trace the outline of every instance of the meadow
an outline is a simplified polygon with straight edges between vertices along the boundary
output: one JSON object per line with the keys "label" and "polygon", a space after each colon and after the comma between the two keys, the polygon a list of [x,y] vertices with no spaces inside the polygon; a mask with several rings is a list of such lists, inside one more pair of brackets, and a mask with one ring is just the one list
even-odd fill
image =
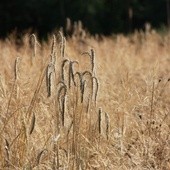
{"label": "meadow", "polygon": [[0,169],[9,170],[15,169],[30,170],[42,170],[51,169],[72,170],[76,169],[83,170],[127,170],[156,170],[170,170],[170,34],[162,35],[158,34],[155,30],[149,29],[145,31],[137,31],[129,36],[117,35],[108,37],[102,36],[92,36],[80,28],[77,28],[72,36],[64,37],[62,33],[57,31],[53,35],[49,35],[48,41],[40,41],[36,35],[26,34],[22,37],[22,42],[16,44],[16,37],[12,35],[5,39],[0,41],[0,159]]}

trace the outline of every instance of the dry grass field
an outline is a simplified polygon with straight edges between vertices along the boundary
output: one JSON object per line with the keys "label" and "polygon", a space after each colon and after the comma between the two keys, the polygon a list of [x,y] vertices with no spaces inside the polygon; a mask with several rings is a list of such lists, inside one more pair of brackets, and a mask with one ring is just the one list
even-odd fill
{"label": "dry grass field", "polygon": [[149,30],[145,32],[137,32],[127,37],[120,35],[113,37],[94,37],[77,30],[73,36],[65,39],[61,33],[50,35],[48,41],[39,42],[35,35],[27,35],[23,36],[23,43],[19,45],[15,45],[15,37],[11,37],[3,41],[0,41],[0,169],[5,170],[49,170],[53,169],[68,170],[159,170],[170,170],[170,33],[162,36],[157,33],[153,30]]}

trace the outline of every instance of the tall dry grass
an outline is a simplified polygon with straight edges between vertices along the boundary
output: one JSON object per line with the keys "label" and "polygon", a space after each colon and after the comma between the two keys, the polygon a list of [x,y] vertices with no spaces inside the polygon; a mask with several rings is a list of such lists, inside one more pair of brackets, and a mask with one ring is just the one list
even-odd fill
{"label": "tall dry grass", "polygon": [[141,169],[159,169],[170,170],[170,96],[170,35],[161,36],[153,30],[148,30],[145,32],[137,32],[127,37],[120,35],[113,37],[103,37],[99,38],[90,36],[81,29],[77,29],[73,35],[66,40],[62,33],[60,32],[50,36],[48,42],[38,42],[38,38],[34,35],[25,35],[23,38],[23,44],[19,46],[15,44],[15,38],[10,38],[0,42],[0,145],[0,169],[76,169]]}

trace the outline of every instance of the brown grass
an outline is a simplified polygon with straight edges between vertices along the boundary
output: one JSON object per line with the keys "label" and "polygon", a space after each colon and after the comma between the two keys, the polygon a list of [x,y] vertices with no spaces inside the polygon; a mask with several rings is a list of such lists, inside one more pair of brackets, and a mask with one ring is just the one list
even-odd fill
{"label": "brown grass", "polygon": [[[23,44],[18,47],[14,42],[14,37],[0,42],[0,135],[0,169],[40,169],[123,169],[128,169],[141,170],[145,169],[170,170],[170,96],[170,35],[161,36],[153,30],[145,32],[137,32],[127,37],[120,35],[113,37],[102,37],[102,40],[97,37],[90,36],[83,31],[83,37],[78,31],[74,32],[73,36],[67,39],[67,43],[61,32],[59,34],[51,36],[47,42],[42,42],[40,46],[35,35],[25,35],[23,38]],[[30,44],[30,37],[34,43]]]}

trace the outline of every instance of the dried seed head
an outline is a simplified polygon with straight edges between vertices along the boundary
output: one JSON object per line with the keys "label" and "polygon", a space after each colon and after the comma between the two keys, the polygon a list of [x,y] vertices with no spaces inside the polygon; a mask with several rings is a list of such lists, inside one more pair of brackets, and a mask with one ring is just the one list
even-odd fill
{"label": "dried seed head", "polygon": [[101,125],[102,121],[102,110],[103,109],[99,108],[98,117],[98,130],[100,135],[102,130],[101,128],[103,127],[101,127],[102,123]]}
{"label": "dried seed head", "polygon": [[66,21],[66,31],[69,32],[71,31],[71,22],[70,18],[67,18]]}
{"label": "dried seed head", "polygon": [[59,41],[60,47],[59,45],[60,51],[60,55],[63,59],[65,56],[65,52],[66,44],[66,40],[62,33],[62,32],[59,31],[59,35],[58,33],[59,37],[58,35],[59,39],[58,37]]}
{"label": "dried seed head", "polygon": [[80,55],[88,55],[90,57],[91,67],[91,71],[93,74],[94,76],[95,74],[95,53],[93,49],[91,49],[89,54],[89,52],[84,52]]}
{"label": "dried seed head", "polygon": [[62,68],[61,73],[62,80],[63,82],[65,78],[64,75],[65,74],[64,69],[67,62],[70,63],[70,60],[66,59],[62,62],[61,70]]}
{"label": "dried seed head", "polygon": [[58,93],[58,101],[60,101],[60,97],[62,96],[66,96],[67,92],[67,86],[63,83],[65,82],[60,82],[58,83],[63,85],[59,88]]}
{"label": "dried seed head", "polygon": [[37,50],[36,43],[37,45],[37,40],[35,34],[33,34],[30,36],[31,40],[31,47],[33,48],[33,52],[32,57],[35,57],[36,55]]}
{"label": "dried seed head", "polygon": [[43,150],[37,155],[37,160],[36,158],[37,162],[36,160],[37,164],[38,165],[39,165],[41,160],[42,155],[43,157],[44,152],[48,151],[45,149]]}
{"label": "dried seed head", "polygon": [[15,80],[19,79],[18,78],[19,71],[18,67],[20,59],[18,56],[15,60],[14,71],[15,76]]}
{"label": "dried seed head", "polygon": [[54,53],[50,55],[51,62],[55,67],[56,59],[56,53]]}
{"label": "dried seed head", "polygon": [[105,114],[105,118],[106,128],[106,135],[108,141],[109,135],[109,131],[110,121],[109,116],[106,112]]}
{"label": "dried seed head", "polygon": [[53,63],[49,63],[51,64],[48,64],[46,71],[46,79],[47,93],[48,95],[46,96],[50,97],[51,96],[52,86],[52,77],[55,71],[55,67],[54,67]]}
{"label": "dried seed head", "polygon": [[58,97],[59,109],[61,116],[62,127],[63,125],[64,127],[65,118],[65,114],[66,100],[67,89],[66,85],[62,82],[61,81],[62,86],[59,88],[58,93]]}
{"label": "dried seed head", "polygon": [[48,87],[47,94],[48,92],[48,97],[50,97],[52,93],[52,71],[49,75],[48,80],[48,85],[47,89]]}
{"label": "dried seed head", "polygon": [[53,35],[52,47],[51,51],[51,55],[54,55],[52,54],[56,53],[56,37],[57,36]]}
{"label": "dried seed head", "polygon": [[31,122],[30,130],[29,134],[31,135],[35,127],[35,113],[33,113],[33,116]]}
{"label": "dried seed head", "polygon": [[93,85],[93,92],[95,104],[97,102],[97,98],[99,87],[99,82],[97,78],[96,77],[92,77]]}
{"label": "dried seed head", "polygon": [[91,58],[90,56],[92,68],[92,73],[96,74],[94,72],[95,60],[95,53],[93,49],[91,49]]}
{"label": "dried seed head", "polygon": [[71,88],[71,82],[72,80],[75,86],[74,77],[74,67],[73,66],[74,64],[78,64],[78,62],[76,61],[70,61],[69,66],[69,80],[68,78],[69,83],[68,81],[69,88]]}

